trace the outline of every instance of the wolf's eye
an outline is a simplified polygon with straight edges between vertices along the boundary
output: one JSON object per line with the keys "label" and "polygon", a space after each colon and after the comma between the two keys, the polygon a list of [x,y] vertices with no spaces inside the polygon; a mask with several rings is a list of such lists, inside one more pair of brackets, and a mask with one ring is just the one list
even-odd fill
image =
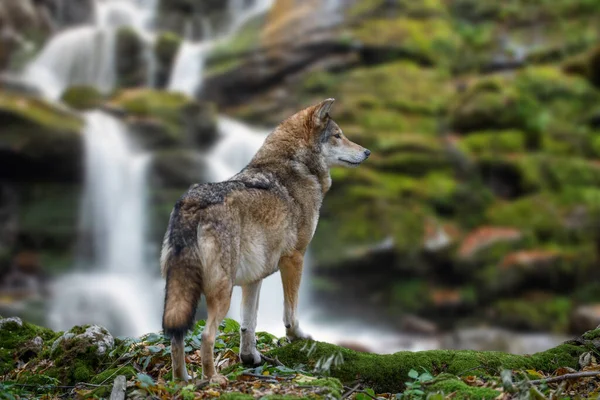
{"label": "wolf's eye", "polygon": [[338,139],[342,138],[341,137],[341,134],[335,134],[334,137]]}

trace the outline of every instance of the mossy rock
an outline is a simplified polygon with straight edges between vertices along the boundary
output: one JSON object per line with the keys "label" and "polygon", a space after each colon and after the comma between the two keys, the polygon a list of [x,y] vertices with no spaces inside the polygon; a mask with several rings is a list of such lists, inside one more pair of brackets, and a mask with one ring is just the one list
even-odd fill
{"label": "mossy rock", "polygon": [[147,82],[147,65],[148,61],[144,59],[145,46],[143,40],[135,29],[127,27],[122,27],[118,29],[116,37],[116,68],[118,87],[137,87],[143,85]]}
{"label": "mossy rock", "polygon": [[0,92],[0,122],[3,126],[2,141],[3,145],[0,158],[0,177],[9,181],[33,181],[49,180],[58,181],[75,181],[81,179],[81,173],[83,146],[82,137],[83,122],[81,118],[69,110],[58,105],[52,104],[38,98],[6,92]]}
{"label": "mossy rock", "polygon": [[452,56],[460,44],[460,40],[448,19],[434,18],[423,20],[408,18],[404,17],[369,19],[364,21],[356,27],[350,30],[350,36],[368,49],[376,49],[379,54],[378,57],[386,57],[383,59],[392,60],[398,58],[407,58],[423,64],[448,63],[448,59]]}
{"label": "mossy rock", "polygon": [[178,188],[182,188],[182,191],[194,183],[201,182],[206,173],[207,167],[200,153],[192,150],[164,150],[155,153],[153,157],[152,166],[152,175],[158,182],[161,187]]}
{"label": "mossy rock", "polygon": [[459,148],[466,153],[472,156],[492,156],[498,154],[505,154],[519,153],[526,150],[526,133],[518,130],[502,130],[500,131],[489,131],[473,132],[461,139],[459,143]]}
{"label": "mossy rock", "polygon": [[158,64],[158,69],[156,79],[158,88],[165,87],[168,83],[169,78],[178,52],[182,41],[182,38],[176,34],[171,32],[163,32],[156,38],[153,51]]}
{"label": "mossy rock", "polygon": [[75,86],[69,88],[62,94],[61,99],[64,103],[75,109],[84,111],[100,107],[104,102],[104,97],[96,88],[89,86]]}
{"label": "mossy rock", "polygon": [[265,22],[265,17],[261,14],[247,21],[233,36],[226,40],[218,43],[208,56],[206,60],[206,76],[223,74],[234,69],[242,64],[245,58],[251,53],[258,50],[261,42],[261,32]]}
{"label": "mossy rock", "polygon": [[151,135],[159,135],[163,138],[151,138],[147,140],[161,143],[182,144],[187,143],[198,146],[208,146],[214,142],[217,136],[216,121],[216,110],[212,104],[203,102],[199,103],[183,94],[147,89],[120,91],[111,101],[111,105],[122,110],[126,113],[126,120],[134,125],[142,123],[154,125],[152,130],[139,129],[138,136],[143,135],[145,131]]}
{"label": "mossy rock", "polygon": [[435,378],[431,385],[427,385],[426,389],[428,393],[440,393],[444,395],[452,395],[453,399],[466,400],[476,399],[485,400],[489,400],[496,399],[501,393],[497,390],[491,388],[470,386],[460,379],[450,374],[441,374]]}
{"label": "mossy rock", "polygon": [[465,350],[439,350],[415,352],[400,352],[390,355],[381,355],[357,352],[325,343],[300,341],[270,352],[286,365],[295,365],[302,364],[312,369],[319,361],[333,357],[343,359],[343,363],[332,366],[330,370],[331,376],[338,378],[344,383],[349,383],[359,379],[378,393],[397,393],[402,391],[410,369],[424,369],[434,374],[448,373],[456,376],[498,373],[503,369],[532,369],[551,373],[560,367],[578,367],[578,356],[587,351],[586,347],[569,344],[564,344],[544,352],[524,356],[495,352],[485,352]]}
{"label": "mossy rock", "polygon": [[490,78],[476,83],[464,92],[459,94],[451,104],[449,112],[450,116],[450,125],[458,131],[465,133],[493,129],[521,129],[530,134],[527,141],[529,147],[537,147],[539,140],[537,136],[541,128],[539,118],[541,111],[540,105],[530,94],[521,92],[515,87],[504,81]]}
{"label": "mossy rock", "polygon": [[566,72],[580,75],[589,80],[595,87],[600,87],[600,46],[598,46],[585,53],[574,57],[565,63],[564,68]]}
{"label": "mossy rock", "polygon": [[57,332],[21,321],[19,318],[0,318],[0,375],[6,374],[11,370],[15,368],[15,363],[14,358],[15,354],[23,349],[27,343],[38,337],[42,338],[43,343],[49,343],[54,341],[63,332]]}

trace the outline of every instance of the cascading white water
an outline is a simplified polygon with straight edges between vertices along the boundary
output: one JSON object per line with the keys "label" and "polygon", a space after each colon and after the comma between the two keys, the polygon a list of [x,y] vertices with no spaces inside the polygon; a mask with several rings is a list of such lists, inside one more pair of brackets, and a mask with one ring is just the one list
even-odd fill
{"label": "cascading white water", "polygon": [[69,86],[80,85],[92,86],[106,93],[114,88],[116,81],[116,30],[124,25],[135,29],[145,45],[144,55],[148,66],[148,83],[153,84],[153,74],[156,69],[156,63],[151,50],[155,36],[152,31],[155,14],[156,0],[97,0],[94,4],[95,21],[93,25],[70,28],[54,36],[35,59],[27,66],[23,74],[23,79],[41,90],[46,97],[56,101]]}
{"label": "cascading white water", "polygon": [[212,48],[211,42],[202,42],[196,43],[185,41],[180,46],[175,61],[168,85],[168,90],[173,91],[181,92],[193,97],[200,87],[202,72],[207,52]]}
{"label": "cascading white water", "polygon": [[55,36],[41,52],[33,62],[28,65],[23,75],[24,80],[39,88],[49,99],[58,99],[66,88],[73,85],[88,85],[93,86],[104,92],[108,91],[114,87],[115,79],[114,54],[115,36],[113,31],[98,29],[88,26],[69,29]]}
{"label": "cascading white water", "polygon": [[160,328],[161,290],[156,279],[150,274],[146,259],[145,220],[147,213],[146,177],[151,157],[148,153],[137,153],[128,139],[127,128],[119,120],[103,112],[96,111],[86,114],[85,143],[85,190],[82,211],[82,230],[86,233],[84,237],[91,239],[92,256],[79,261],[83,264],[91,264],[91,272],[78,272],[65,276],[54,284],[54,296],[49,313],[50,324],[56,329],[68,329],[73,325],[93,323],[111,327],[113,333],[120,334],[138,335]]}

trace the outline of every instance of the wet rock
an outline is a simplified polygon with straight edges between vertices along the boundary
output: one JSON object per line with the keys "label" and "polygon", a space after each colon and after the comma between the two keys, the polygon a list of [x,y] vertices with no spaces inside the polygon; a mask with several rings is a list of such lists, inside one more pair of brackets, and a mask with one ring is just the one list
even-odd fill
{"label": "wet rock", "polygon": [[161,88],[165,87],[168,83],[172,70],[173,65],[182,40],[181,37],[176,34],[170,32],[166,32],[159,35],[155,41],[154,52],[157,61],[156,82],[156,87]]}
{"label": "wet rock", "polygon": [[197,40],[204,38],[207,32],[211,32],[218,31],[220,27],[227,25],[230,15],[228,12],[228,6],[229,2],[216,0],[201,0],[197,1],[187,0],[159,0],[158,5],[158,25],[161,30],[173,32],[190,39]]}
{"label": "wet rock", "polygon": [[0,329],[4,329],[6,328],[13,329],[16,327],[22,327],[23,323],[21,319],[17,317],[10,317],[6,318],[1,318],[0,321]]}
{"label": "wet rock", "polygon": [[483,250],[496,243],[503,242],[512,242],[520,240],[522,238],[522,234],[518,229],[503,227],[497,227],[488,226],[478,228],[468,234],[463,241],[458,251],[459,256],[464,259],[472,259],[478,252]]}
{"label": "wet rock", "polygon": [[206,149],[216,141],[218,135],[216,123],[216,109],[208,102],[198,102],[182,94],[145,89],[121,91],[111,102],[110,106],[122,110],[125,115],[125,120],[133,126],[135,134],[145,143],[150,146],[181,145],[190,145],[197,148]]}
{"label": "wet rock", "polygon": [[116,41],[116,69],[118,86],[128,88],[142,86],[147,82],[147,60],[144,60],[144,44],[142,39],[135,30],[131,28],[123,27],[118,30]]}
{"label": "wet rock", "polygon": [[96,88],[89,86],[73,86],[69,88],[62,94],[61,99],[64,103],[77,110],[88,110],[100,107],[104,102],[104,97]]}
{"label": "wet rock", "polygon": [[62,27],[66,27],[90,23],[94,20],[94,0],[40,0],[51,10],[52,17],[56,24]]}
{"label": "wet rock", "polygon": [[588,305],[577,306],[572,313],[571,317],[570,328],[572,332],[577,333],[583,332],[596,329],[600,324],[600,304],[586,304]]}
{"label": "wet rock", "polygon": [[403,332],[421,334],[430,335],[434,334],[439,330],[436,324],[430,321],[415,315],[408,315],[402,318],[400,327]]}
{"label": "wet rock", "polygon": [[34,97],[5,92],[0,92],[0,123],[3,127],[2,141],[0,143],[0,179],[4,179],[9,182],[38,181],[78,181],[81,176],[82,154],[82,136],[83,122],[80,117],[67,109]]}
{"label": "wet rock", "polygon": [[168,150],[166,151],[160,151],[155,153],[153,159],[152,176],[161,187],[174,188],[186,188],[193,183],[202,182],[206,172],[206,162],[198,152],[190,150]]}
{"label": "wet rock", "polygon": [[92,326],[75,327],[61,336],[53,342],[51,349],[51,354],[58,354],[59,351],[74,353],[86,353],[90,348],[94,348],[94,352],[97,356],[101,356],[114,348],[114,338],[106,329],[97,325],[90,325]]}

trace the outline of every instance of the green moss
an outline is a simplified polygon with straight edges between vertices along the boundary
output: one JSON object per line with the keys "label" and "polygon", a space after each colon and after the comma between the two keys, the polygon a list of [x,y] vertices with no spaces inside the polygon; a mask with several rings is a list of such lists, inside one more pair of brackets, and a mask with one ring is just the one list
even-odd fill
{"label": "green moss", "polygon": [[182,41],[181,37],[174,33],[170,32],[162,32],[157,38],[154,45],[154,51],[158,61],[163,64],[168,66],[172,65]]}
{"label": "green moss", "polygon": [[336,398],[340,398],[342,394],[343,387],[341,382],[335,378],[321,378],[303,383],[303,385],[308,386],[320,387],[330,389],[328,394]]}
{"label": "green moss", "polygon": [[15,353],[24,347],[26,343],[39,336],[44,343],[54,341],[62,332],[56,333],[49,329],[43,328],[23,321],[22,327],[15,323],[5,323],[0,330],[0,375],[5,374],[14,368],[14,357]]}
{"label": "green moss", "polygon": [[581,75],[597,87],[600,87],[600,46],[596,46],[596,47],[567,61],[565,64],[564,68],[566,72]]}
{"label": "green moss", "polygon": [[585,333],[582,337],[587,340],[592,340],[600,338],[600,329],[596,329]]}
{"label": "green moss", "polygon": [[453,128],[462,132],[480,131],[494,129],[509,129],[513,128],[520,129],[529,134],[527,141],[528,147],[537,147],[539,139],[537,135],[542,127],[542,109],[534,97],[529,93],[520,91],[515,86],[511,86],[509,82],[496,78],[488,78],[477,83],[465,92],[458,95],[450,105],[450,123]]}
{"label": "green moss", "polygon": [[61,99],[64,103],[77,110],[87,110],[97,108],[102,105],[104,101],[104,97],[96,88],[89,86],[73,86],[69,88],[62,94]]}
{"label": "green moss", "polygon": [[325,343],[301,341],[272,351],[271,355],[277,356],[280,361],[287,365],[302,364],[312,367],[321,359],[341,353],[344,362],[340,365],[331,368],[331,376],[338,378],[345,384],[359,379],[377,392],[388,392],[397,393],[404,389],[404,381],[410,369],[419,370],[423,368],[435,374],[446,372],[455,375],[461,376],[468,373],[469,375],[486,374],[503,369],[534,369],[551,373],[560,366],[578,367],[578,356],[587,350],[583,347],[565,344],[541,353],[524,356],[507,354],[499,352],[491,352],[440,350],[417,352],[400,352],[390,355],[381,355],[357,352]]}
{"label": "green moss", "polygon": [[118,83],[119,87],[136,87],[144,84],[147,79],[146,63],[144,59],[144,45],[143,40],[135,29],[128,27],[120,27],[117,32],[116,41],[116,70]]}
{"label": "green moss", "polygon": [[142,89],[138,90],[121,91],[111,102],[114,106],[124,109],[130,115],[137,117],[142,117],[151,119],[160,124],[174,138],[181,138],[184,133],[184,125],[185,119],[184,110],[194,103],[192,99],[182,94],[160,91],[149,89]]}
{"label": "green moss", "polygon": [[[70,137],[74,135],[78,135],[83,125],[83,121],[78,116],[66,109],[58,107],[49,103],[42,99],[6,92],[0,92],[0,116],[3,120],[4,127],[8,128],[8,123],[18,121],[36,126],[42,130],[38,132],[34,131],[26,134],[22,132],[18,134],[23,140],[27,137],[43,139],[43,135],[51,133],[65,137]],[[11,133],[7,128],[3,135],[3,140],[10,140]]]}
{"label": "green moss", "polygon": [[94,372],[87,363],[79,361],[72,366],[72,377],[74,382],[87,382],[93,376]]}
{"label": "green moss", "polygon": [[474,132],[469,134],[460,141],[459,147],[468,154],[479,155],[491,155],[500,153],[512,153],[525,151],[526,141],[526,134],[521,131],[515,130],[508,130],[504,131],[492,131]]}
{"label": "green moss", "polygon": [[398,18],[391,18],[369,19],[351,30],[351,36],[367,47],[383,48],[388,49],[385,53],[389,59],[404,57],[411,58],[419,62],[430,63],[438,63],[453,55],[460,43],[460,39],[456,34],[448,20],[440,18],[434,18],[422,20],[400,17]]}
{"label": "green moss", "polygon": [[261,42],[260,34],[264,23],[264,15],[259,15],[246,22],[237,32],[237,33],[227,40],[218,44],[211,52],[208,57],[206,63],[206,76],[222,74],[234,69],[242,63],[246,54],[251,51],[255,50]]}
{"label": "green moss", "polygon": [[489,388],[481,387],[476,387],[470,386],[461,380],[451,375],[445,376],[443,375],[436,378],[434,383],[427,386],[427,392],[430,393],[440,392],[445,395],[452,394],[453,399],[468,400],[474,399],[489,400],[496,399],[500,394],[500,392]]}

